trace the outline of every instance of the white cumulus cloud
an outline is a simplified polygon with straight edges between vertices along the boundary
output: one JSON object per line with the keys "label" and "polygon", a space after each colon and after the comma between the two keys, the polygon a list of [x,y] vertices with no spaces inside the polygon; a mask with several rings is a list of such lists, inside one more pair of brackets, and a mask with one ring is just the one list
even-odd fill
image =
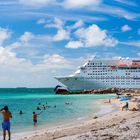
{"label": "white cumulus cloud", "polygon": [[31,32],[24,32],[24,34],[20,37],[20,41],[24,43],[26,43],[35,37],[34,36]]}
{"label": "white cumulus cloud", "polygon": [[68,42],[68,44],[64,47],[69,48],[79,48],[84,47],[82,42],[80,41],[72,41]]}
{"label": "white cumulus cloud", "polygon": [[79,39],[80,40],[83,42],[84,42],[84,46],[87,47],[93,47],[102,46],[100,45],[111,47],[117,45],[118,41],[114,38],[108,35],[106,30],[104,30],[100,29],[97,25],[94,24],[86,28],[82,28],[78,29],[75,33],[76,35]]}
{"label": "white cumulus cloud", "polygon": [[63,29],[61,29],[57,31],[57,33],[53,38],[54,41],[58,41],[65,40],[69,39],[69,32]]}
{"label": "white cumulus cloud", "polygon": [[11,31],[7,30],[9,29],[1,28],[0,26],[0,45],[4,43],[3,42],[11,36]]}
{"label": "white cumulus cloud", "polygon": [[70,68],[72,64],[71,61],[68,60],[62,56],[58,54],[54,54],[52,55],[45,55],[44,57],[43,64],[41,65],[45,65],[49,68],[62,69],[65,67]]}
{"label": "white cumulus cloud", "polygon": [[64,26],[64,21],[59,18],[57,18],[55,17],[53,21],[52,22],[52,23],[47,24],[43,27],[48,28],[53,28],[62,29]]}
{"label": "white cumulus cloud", "polygon": [[122,32],[126,32],[132,30],[132,28],[130,26],[126,25],[125,25],[121,27]]}
{"label": "white cumulus cloud", "polygon": [[25,61],[25,59],[23,58],[18,59],[16,56],[16,52],[15,54],[14,52],[10,51],[10,49],[5,48],[1,46],[0,47],[0,66],[1,64],[8,65],[16,65],[23,64]]}

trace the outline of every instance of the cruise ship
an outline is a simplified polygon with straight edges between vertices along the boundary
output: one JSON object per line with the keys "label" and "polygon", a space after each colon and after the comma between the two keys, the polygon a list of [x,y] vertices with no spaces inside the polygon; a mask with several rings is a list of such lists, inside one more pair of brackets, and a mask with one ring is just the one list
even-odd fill
{"label": "cruise ship", "polygon": [[73,91],[78,90],[88,90],[102,88],[140,88],[140,59],[121,58],[115,59],[99,59],[95,58],[91,60],[90,60],[82,66],[78,68],[78,69],[73,75],[62,77],[55,77],[58,81],[65,85],[68,89],[69,90]]}

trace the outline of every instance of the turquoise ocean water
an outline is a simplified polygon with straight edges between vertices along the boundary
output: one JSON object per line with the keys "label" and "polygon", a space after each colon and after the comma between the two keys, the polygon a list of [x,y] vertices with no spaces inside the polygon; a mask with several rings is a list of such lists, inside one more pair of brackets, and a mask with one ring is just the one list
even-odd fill
{"label": "turquoise ocean water", "polygon": [[[8,105],[11,112],[12,112],[13,116],[12,120],[11,121],[12,127],[12,131],[14,132],[26,130],[34,128],[33,127],[32,116],[32,112],[34,111],[38,113],[41,111],[36,110],[38,103],[41,103],[41,107],[44,104],[50,106],[47,110],[43,110],[43,112],[38,117],[38,127],[46,126],[44,127],[55,126],[61,124],[68,123],[82,118],[87,117],[91,114],[98,112],[101,108],[101,105],[96,102],[97,99],[102,99],[111,98],[115,96],[113,95],[55,95],[52,88],[48,88],[40,89],[0,89],[0,107],[1,109],[4,105]],[[25,114],[21,115],[18,114],[21,109],[24,113]],[[65,102],[69,102],[71,104],[66,105]],[[0,117],[0,124],[2,120],[2,117]]]}

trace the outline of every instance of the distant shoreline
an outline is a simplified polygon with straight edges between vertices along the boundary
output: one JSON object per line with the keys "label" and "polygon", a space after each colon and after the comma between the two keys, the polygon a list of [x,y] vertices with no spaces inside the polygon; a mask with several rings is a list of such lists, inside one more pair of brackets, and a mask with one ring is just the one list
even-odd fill
{"label": "distant shoreline", "polygon": [[54,93],[54,88],[32,88],[22,87],[18,87],[16,88],[0,88],[0,94],[3,93],[25,93],[23,92],[32,93],[38,93],[39,92],[44,93],[49,92]]}

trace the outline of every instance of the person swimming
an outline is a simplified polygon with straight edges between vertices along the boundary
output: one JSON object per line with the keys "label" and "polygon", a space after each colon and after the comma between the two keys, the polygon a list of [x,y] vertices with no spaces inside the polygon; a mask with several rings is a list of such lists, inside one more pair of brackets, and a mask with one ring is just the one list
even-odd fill
{"label": "person swimming", "polygon": [[72,105],[72,103],[70,102],[65,102],[66,105]]}
{"label": "person swimming", "polygon": [[45,104],[44,106],[43,104],[43,109],[46,110]]}
{"label": "person swimming", "polygon": [[37,110],[41,110],[41,109],[38,105],[36,109]]}
{"label": "person swimming", "polygon": [[4,106],[4,108],[0,110],[1,114],[2,112],[3,120],[2,124],[3,134],[3,140],[7,139],[6,138],[6,131],[8,131],[9,140],[11,139],[10,125],[10,120],[12,117],[12,115],[8,108],[8,106]]}
{"label": "person swimming", "polygon": [[23,113],[22,109],[21,111],[20,109],[19,114],[22,115]]}

